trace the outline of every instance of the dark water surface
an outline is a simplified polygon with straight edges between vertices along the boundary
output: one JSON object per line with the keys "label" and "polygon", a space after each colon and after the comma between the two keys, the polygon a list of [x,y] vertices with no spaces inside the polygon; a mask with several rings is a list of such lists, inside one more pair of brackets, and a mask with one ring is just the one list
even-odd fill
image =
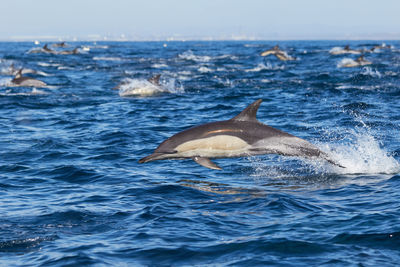
{"label": "dark water surface", "polygon": [[[280,46],[297,60],[282,62],[273,57],[261,58],[258,53],[273,46],[275,42],[130,42],[70,43],[69,50],[79,45],[81,53],[77,55],[31,54],[26,52],[36,47],[33,43],[0,43],[0,266],[123,265],[179,266],[183,265],[300,266],[394,266],[400,262],[400,55],[400,42],[387,42],[395,47],[364,54],[374,64],[363,67],[341,68],[342,61],[357,55],[330,55],[329,51],[334,47],[350,44],[354,48],[369,48],[382,42],[302,42],[279,42]],[[190,160],[168,160],[139,164],[138,159],[150,154],[164,139],[191,126],[213,121],[229,119],[259,97],[263,99],[258,115],[259,121],[305,139],[315,144],[347,168],[341,169],[322,162],[273,155],[215,160],[223,171],[206,169]],[[46,82],[48,88],[11,87],[10,65],[41,71],[37,74],[26,74]],[[123,81],[127,87],[143,84],[154,74],[160,74],[163,91],[152,95],[124,96],[125,91],[111,89]]]}

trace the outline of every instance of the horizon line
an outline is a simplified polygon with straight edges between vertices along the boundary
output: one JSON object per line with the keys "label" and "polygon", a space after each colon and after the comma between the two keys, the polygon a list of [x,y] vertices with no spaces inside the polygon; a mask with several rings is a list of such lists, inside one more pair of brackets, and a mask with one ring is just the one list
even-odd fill
{"label": "horizon line", "polygon": [[133,36],[135,35],[126,36],[125,34],[107,35],[96,34],[80,35],[73,36],[69,35],[60,36],[54,35],[18,35],[6,37],[0,37],[0,42],[46,42],[44,41],[53,42],[67,41],[72,42],[109,41],[117,41],[121,42],[128,41],[158,41],[162,42],[177,41],[342,41],[377,41],[381,40],[394,41],[400,40],[400,34],[388,33],[382,33],[380,34],[347,34],[339,36],[289,36],[260,36],[241,34],[226,34],[218,36],[193,36],[176,34],[159,36]]}

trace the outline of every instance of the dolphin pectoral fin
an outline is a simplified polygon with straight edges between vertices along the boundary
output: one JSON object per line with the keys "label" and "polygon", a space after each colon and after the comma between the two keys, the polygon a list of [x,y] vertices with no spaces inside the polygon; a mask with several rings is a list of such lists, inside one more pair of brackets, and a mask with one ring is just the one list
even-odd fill
{"label": "dolphin pectoral fin", "polygon": [[208,168],[218,170],[222,170],[222,168],[221,168],[210,160],[209,158],[201,157],[193,157],[192,159],[197,163],[202,166]]}

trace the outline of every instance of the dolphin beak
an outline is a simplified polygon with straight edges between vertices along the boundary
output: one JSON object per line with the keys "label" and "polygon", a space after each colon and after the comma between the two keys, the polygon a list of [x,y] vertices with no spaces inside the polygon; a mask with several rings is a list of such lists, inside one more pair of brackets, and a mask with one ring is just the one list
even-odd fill
{"label": "dolphin beak", "polygon": [[144,163],[156,160],[162,155],[164,154],[161,153],[154,153],[150,155],[143,158],[138,161],[140,163]]}

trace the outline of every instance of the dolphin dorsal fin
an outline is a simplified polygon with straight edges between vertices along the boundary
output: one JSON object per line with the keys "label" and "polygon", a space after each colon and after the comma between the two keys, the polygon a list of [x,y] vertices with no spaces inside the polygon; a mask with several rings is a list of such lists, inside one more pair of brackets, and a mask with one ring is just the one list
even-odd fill
{"label": "dolphin dorsal fin", "polygon": [[365,59],[364,60],[364,55],[359,56],[356,60],[358,62],[364,61]]}
{"label": "dolphin dorsal fin", "polygon": [[159,86],[160,84],[159,82],[161,75],[159,74],[156,75],[148,79],[149,82],[153,84]]}
{"label": "dolphin dorsal fin", "polygon": [[256,115],[259,107],[262,101],[262,99],[258,99],[247,107],[239,114],[230,120],[239,121],[257,121]]}
{"label": "dolphin dorsal fin", "polygon": [[15,76],[15,78],[19,78],[22,77],[22,70],[24,69],[20,68]]}

